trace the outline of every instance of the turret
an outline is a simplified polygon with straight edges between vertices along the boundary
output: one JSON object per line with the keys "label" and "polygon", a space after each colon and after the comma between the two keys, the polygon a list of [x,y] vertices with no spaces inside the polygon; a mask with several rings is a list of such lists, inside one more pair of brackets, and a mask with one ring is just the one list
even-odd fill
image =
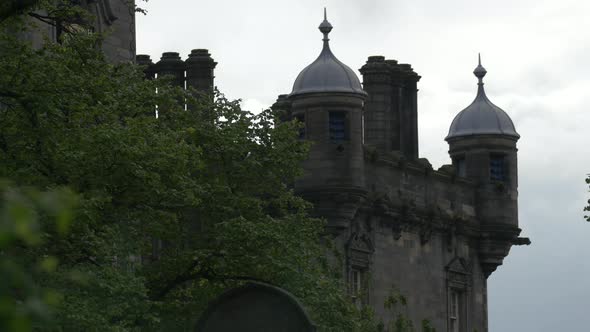
{"label": "turret", "polygon": [[[328,219],[328,227],[339,228],[347,227],[358,202],[365,194],[363,149],[362,142],[362,111],[367,94],[362,88],[358,77],[351,69],[336,58],[330,49],[328,35],[333,28],[324,14],[324,21],[318,26],[323,35],[323,48],[318,58],[301,72],[295,81],[289,98],[292,116],[305,124],[305,129],[301,137],[312,142],[309,158],[303,164],[305,174],[295,185],[296,191],[312,202],[316,203],[316,210]],[[345,208],[348,204],[351,207],[349,211]]]}
{"label": "turret", "polygon": [[483,79],[487,72],[481,64],[481,59],[474,73],[479,80],[477,95],[474,101],[456,116],[450,127],[448,136],[444,139],[449,143],[449,150],[457,176],[470,179],[476,183],[476,209],[481,228],[480,257],[484,274],[488,276],[500,265],[513,244],[520,244],[524,240],[519,238],[517,197],[518,199],[517,149],[516,144],[520,136],[516,131],[513,123],[508,114],[491,102],[485,93]]}

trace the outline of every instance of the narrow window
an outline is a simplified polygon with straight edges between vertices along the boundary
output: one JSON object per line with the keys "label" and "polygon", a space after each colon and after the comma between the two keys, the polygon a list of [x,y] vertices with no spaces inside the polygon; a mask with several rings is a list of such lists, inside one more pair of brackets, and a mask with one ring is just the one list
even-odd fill
{"label": "narrow window", "polygon": [[490,179],[496,181],[507,181],[507,164],[504,155],[490,155]]}
{"label": "narrow window", "polygon": [[[364,146],[365,142],[365,116],[363,115],[361,118],[361,133],[362,143]],[[362,113],[365,114],[364,112]]]}
{"label": "narrow window", "polygon": [[305,115],[303,114],[299,114],[295,116],[296,119],[301,126],[302,127],[299,127],[298,135],[299,139],[305,139],[306,134],[305,121]]}
{"label": "narrow window", "polygon": [[329,112],[329,130],[330,142],[338,143],[349,140],[348,129],[348,121],[347,112],[339,111],[335,111],[333,112]]}
{"label": "narrow window", "polygon": [[466,175],[466,169],[465,158],[462,157],[460,158],[455,159],[456,172],[457,176],[461,177],[465,177]]}
{"label": "narrow window", "polygon": [[350,274],[349,284],[350,292],[351,296],[355,305],[360,306],[362,303],[361,297],[362,299],[363,274],[361,270],[357,268],[352,268]]}
{"label": "narrow window", "polygon": [[461,317],[460,312],[461,314],[461,293],[456,290],[451,290],[450,294],[449,323],[449,332],[460,332]]}

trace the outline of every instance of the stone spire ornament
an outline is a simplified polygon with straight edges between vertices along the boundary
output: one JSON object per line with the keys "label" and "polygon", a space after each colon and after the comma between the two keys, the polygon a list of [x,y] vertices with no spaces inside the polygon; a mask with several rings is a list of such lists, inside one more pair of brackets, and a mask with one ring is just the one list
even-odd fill
{"label": "stone spire ornament", "polygon": [[478,78],[479,82],[478,84],[483,85],[483,78],[487,73],[486,69],[481,65],[481,55],[482,54],[478,53],[478,65],[474,70],[473,72],[476,77]]}
{"label": "stone spire ornament", "polygon": [[318,28],[324,35],[324,42],[330,41],[329,40],[328,35],[331,31],[333,28],[333,27],[327,19],[327,10],[328,9],[324,8],[324,19],[321,23]]}

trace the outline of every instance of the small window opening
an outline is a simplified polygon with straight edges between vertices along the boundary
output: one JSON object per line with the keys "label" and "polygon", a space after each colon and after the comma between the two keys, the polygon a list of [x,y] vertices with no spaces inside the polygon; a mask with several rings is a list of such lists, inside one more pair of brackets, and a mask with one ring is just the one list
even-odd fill
{"label": "small window opening", "polygon": [[461,314],[461,304],[462,300],[461,295],[462,295],[459,291],[455,290],[451,290],[450,294],[449,323],[449,332],[460,332],[461,317],[460,312]]}
{"label": "small window opening", "polygon": [[362,303],[363,279],[363,273],[360,269],[356,268],[352,268],[350,272],[349,285],[350,294],[355,305],[360,306]]}
{"label": "small window opening", "polygon": [[329,112],[329,131],[330,141],[336,143],[337,143],[349,140],[348,129],[348,121],[347,112],[341,111],[336,111],[334,112]]}
{"label": "small window opening", "polygon": [[465,177],[466,175],[466,167],[465,158],[462,157],[460,158],[455,159],[455,164],[456,172],[457,176],[461,177]]}
{"label": "small window opening", "polygon": [[490,155],[490,179],[496,181],[507,181],[507,163],[504,155]]}

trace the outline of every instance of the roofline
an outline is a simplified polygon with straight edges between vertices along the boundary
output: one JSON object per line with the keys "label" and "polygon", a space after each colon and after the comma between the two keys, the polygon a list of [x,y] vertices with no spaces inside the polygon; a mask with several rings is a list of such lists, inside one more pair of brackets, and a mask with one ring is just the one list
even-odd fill
{"label": "roofline", "polygon": [[482,132],[484,133],[461,134],[457,135],[448,135],[443,139],[449,143],[457,139],[466,138],[489,137],[493,137],[495,138],[500,137],[510,139],[516,141],[520,140],[520,136],[517,132],[516,135],[506,134],[502,134],[491,132],[487,132],[489,133]]}
{"label": "roofline", "polygon": [[320,90],[312,91],[314,90],[310,91],[298,92],[293,92],[289,94],[288,94],[287,98],[290,98],[304,96],[320,95],[327,94],[344,94],[349,95],[358,96],[364,99],[368,98],[368,93],[362,89],[361,92],[348,91],[340,90],[341,91],[335,90]]}

